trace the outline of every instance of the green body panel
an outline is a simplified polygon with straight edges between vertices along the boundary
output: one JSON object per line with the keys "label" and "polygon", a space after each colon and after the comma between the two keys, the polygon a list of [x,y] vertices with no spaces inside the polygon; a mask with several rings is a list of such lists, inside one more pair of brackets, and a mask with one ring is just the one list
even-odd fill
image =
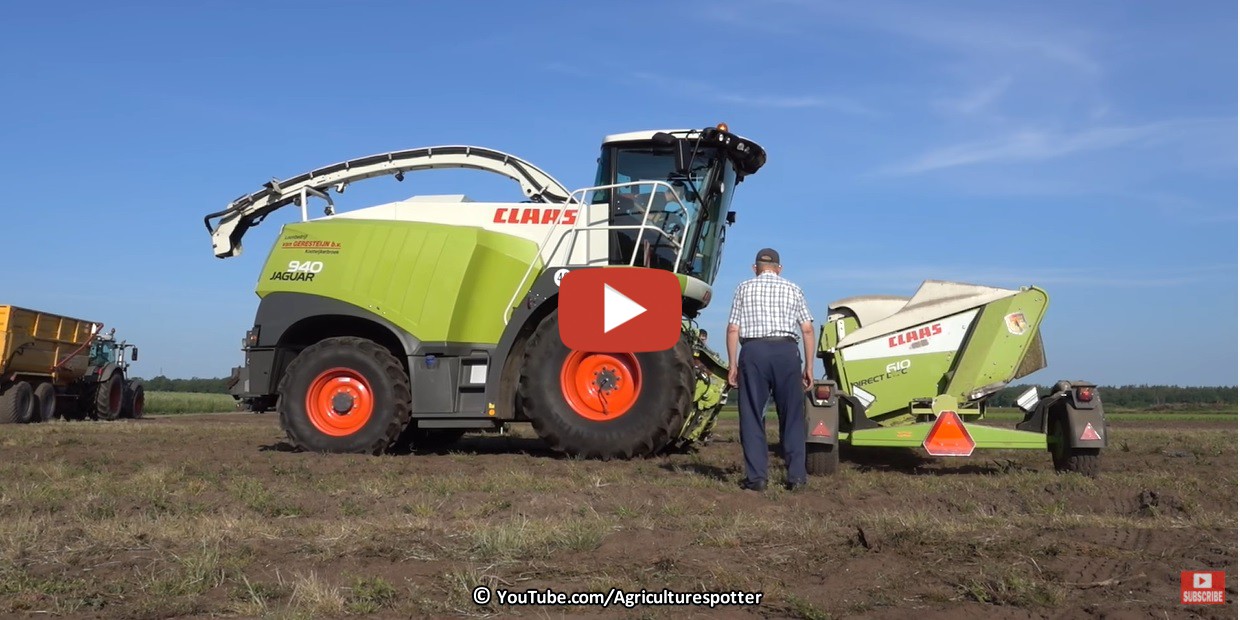
{"label": "green body panel", "polygon": [[[858,386],[878,397],[867,412],[871,419],[889,420],[893,423],[911,423],[912,419],[908,416],[910,403],[917,399],[933,398],[941,379],[955,357],[956,353],[930,353],[917,355],[904,355],[871,360],[860,360],[849,362],[839,367],[838,381],[851,395],[853,386]],[[907,368],[899,367],[906,359],[909,363]]]}
{"label": "green body panel", "polygon": [[[421,341],[497,344],[505,326],[504,313],[514,294],[523,295],[543,270],[536,242],[479,228],[414,222],[336,219],[286,224],[268,258],[255,291],[261,297],[277,292],[307,293],[341,300],[380,315]],[[521,281],[532,261],[534,266],[525,282]]]}
{"label": "green body panel", "polygon": [[[933,425],[932,421],[897,427],[884,427],[847,432],[840,432],[840,442],[858,446],[920,448]],[[968,425],[966,429],[975,442],[977,449],[1048,449],[1047,436],[1041,433],[1000,428],[982,425]]]}
{"label": "green body panel", "polygon": [[827,322],[820,330],[820,334],[818,346],[820,352],[835,348],[841,338],[838,331],[837,323],[842,323],[844,326],[844,336],[852,332],[859,328],[858,320],[852,316],[846,316],[834,322]]}
{"label": "green body panel", "polygon": [[[970,400],[969,394],[980,387],[1007,382],[1041,368],[1045,363],[1034,364],[1037,368],[1019,368],[1031,346],[1038,339],[1038,329],[1049,302],[1047,293],[1035,287],[1009,298],[996,301],[986,305],[978,317],[964,349],[951,374],[949,383],[941,393],[955,396],[960,402]],[[1008,317],[1023,317],[1022,324],[1008,325]]]}

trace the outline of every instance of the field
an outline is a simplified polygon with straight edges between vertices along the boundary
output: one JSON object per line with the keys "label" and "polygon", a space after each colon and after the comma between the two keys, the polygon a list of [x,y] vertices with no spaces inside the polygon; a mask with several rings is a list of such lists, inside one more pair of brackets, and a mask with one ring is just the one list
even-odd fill
{"label": "field", "polygon": [[224,394],[173,392],[164,392],[154,391],[145,393],[145,411],[147,415],[158,415],[217,412],[235,410],[236,402],[230,395]]}
{"label": "field", "polygon": [[[723,422],[719,439],[693,454],[608,463],[560,458],[545,452],[526,426],[507,436],[467,438],[450,452],[372,457],[289,452],[273,414],[234,413],[10,426],[0,431],[0,614],[67,617],[154,618],[219,615],[315,618],[370,614],[381,617],[596,616],[635,618],[723,617],[728,618],[941,618],[1232,617],[1236,616],[1237,438],[1235,418],[1178,422],[1117,418],[1099,480],[1053,474],[1045,452],[989,452],[967,460],[929,460],[904,452],[883,460],[866,453],[848,453],[837,478],[814,478],[808,490],[794,494],[777,487],[759,495],[735,487],[741,473],[735,422]],[[513,606],[474,603],[470,593],[479,585],[494,589],[570,592],[738,591],[763,593],[760,605],[715,607]],[[1191,607],[1178,604],[1181,569],[1226,570],[1228,605]],[[772,481],[783,479],[774,458]]]}

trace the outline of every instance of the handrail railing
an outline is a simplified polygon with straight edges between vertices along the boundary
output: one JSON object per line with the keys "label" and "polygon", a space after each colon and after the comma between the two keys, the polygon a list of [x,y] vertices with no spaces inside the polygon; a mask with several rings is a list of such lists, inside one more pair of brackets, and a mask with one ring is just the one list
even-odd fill
{"label": "handrail railing", "polygon": [[[538,251],[527,266],[527,270],[519,282],[502,314],[502,321],[506,325],[510,320],[520,294],[539,259],[549,258],[557,255],[566,237],[572,236],[567,249],[565,266],[575,266],[572,262],[578,237],[581,232],[590,232],[622,230],[638,230],[637,239],[641,240],[649,229],[659,237],[666,238],[669,246],[675,249],[676,257],[673,264],[676,269],[681,265],[689,231],[690,213],[673,186],[664,181],[644,180],[587,187],[572,191],[564,205],[576,205],[581,211],[596,203],[585,202],[585,193],[648,185],[653,186],[643,210],[641,223],[637,225],[628,224],[622,225],[610,224],[610,216],[606,224],[597,226],[586,224],[588,218],[585,213],[580,213],[569,229],[560,235],[550,253],[545,252],[554,234],[563,226],[562,220],[568,208],[561,209],[538,247]],[[660,187],[672,195],[668,203],[675,202],[684,223],[678,239],[663,228],[649,223],[656,191]],[[635,243],[628,266],[636,266],[636,260],[641,247],[641,243]],[[662,213],[677,213],[664,207]],[[610,199],[605,205],[610,209]]]}

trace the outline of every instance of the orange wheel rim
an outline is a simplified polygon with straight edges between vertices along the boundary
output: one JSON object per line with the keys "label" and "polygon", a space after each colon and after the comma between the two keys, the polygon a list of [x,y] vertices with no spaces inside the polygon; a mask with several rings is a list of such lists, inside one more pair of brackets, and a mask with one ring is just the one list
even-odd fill
{"label": "orange wheel rim", "polygon": [[572,351],[564,362],[561,372],[561,386],[564,397],[574,412],[585,418],[596,421],[606,421],[621,417],[631,409],[641,392],[642,381],[639,362],[632,353],[617,354],[591,353]]}
{"label": "orange wheel rim", "polygon": [[357,372],[347,368],[332,368],[321,373],[311,382],[306,398],[306,408],[310,421],[319,431],[331,436],[349,436],[364,427],[371,417],[374,407],[374,397],[369,383]]}

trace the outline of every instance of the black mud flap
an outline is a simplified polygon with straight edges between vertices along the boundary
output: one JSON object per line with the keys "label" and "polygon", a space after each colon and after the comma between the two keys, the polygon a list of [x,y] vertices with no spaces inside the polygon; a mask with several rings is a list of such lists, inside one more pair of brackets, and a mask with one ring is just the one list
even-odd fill
{"label": "black mud flap", "polygon": [[840,410],[840,402],[837,393],[837,387],[834,381],[825,380],[816,382],[806,394],[807,443],[814,444],[836,445],[838,441]]}
{"label": "black mud flap", "polygon": [[248,369],[245,367],[233,367],[227,386],[230,394],[237,398],[247,394],[249,385],[248,374]]}
{"label": "black mud flap", "polygon": [[[1017,426],[1017,430],[1052,433],[1051,420],[1057,418],[1066,423],[1066,432],[1061,433],[1066,437],[1068,448],[1104,448],[1107,444],[1107,429],[1103,404],[1095,386],[1091,383],[1062,381],[1056,384],[1056,391],[1040,400]],[[1060,441],[1059,437],[1051,437],[1050,441]]]}
{"label": "black mud flap", "polygon": [[1095,394],[1095,402],[1090,406],[1083,408],[1079,408],[1075,398],[1067,398],[1062,402],[1068,429],[1069,448],[1104,448],[1107,444],[1107,430],[1105,417],[1102,405]]}

